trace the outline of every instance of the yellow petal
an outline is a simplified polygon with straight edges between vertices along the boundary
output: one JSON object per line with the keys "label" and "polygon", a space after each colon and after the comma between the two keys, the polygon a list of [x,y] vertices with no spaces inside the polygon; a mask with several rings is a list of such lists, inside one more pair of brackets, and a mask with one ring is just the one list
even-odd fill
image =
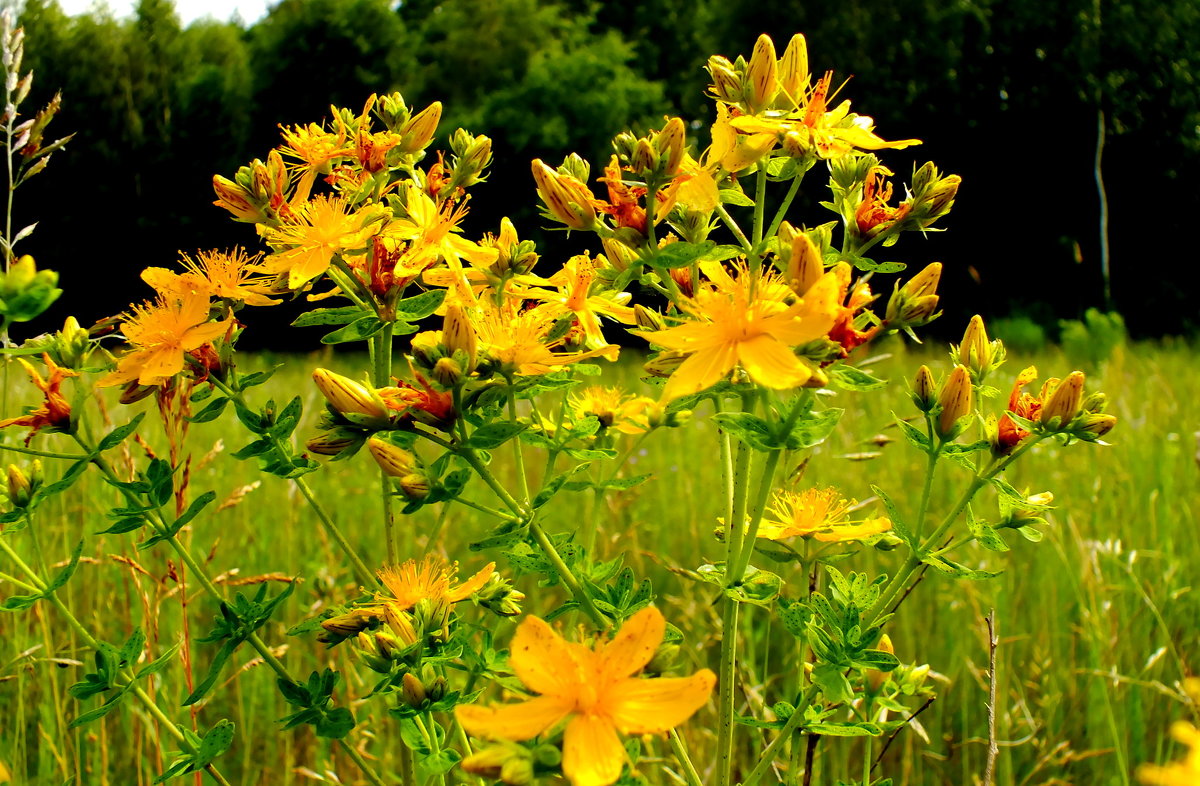
{"label": "yellow petal", "polygon": [[454,588],[447,593],[447,599],[453,602],[457,602],[466,599],[479,590],[490,580],[495,571],[494,562],[488,564],[464,583]]}
{"label": "yellow petal", "polygon": [[556,697],[542,696],[527,701],[513,704],[488,706],[472,705],[460,705],[455,708],[455,714],[464,729],[472,735],[492,739],[522,741],[530,739],[549,730],[568,715],[572,705]]}
{"label": "yellow petal", "polygon": [[854,524],[848,524],[835,526],[826,531],[818,532],[814,535],[815,539],[822,542],[838,542],[862,539],[876,534],[880,534],[889,531],[892,527],[892,522],[884,516]]}
{"label": "yellow petal", "polygon": [[811,375],[809,369],[786,345],[770,335],[763,334],[737,345],[738,361],[754,381],[766,387],[776,389],[785,389],[800,385],[807,381]]}
{"label": "yellow petal", "polygon": [[604,646],[601,654],[606,675],[615,679],[628,677],[644,668],[650,661],[663,639],[666,624],[662,614],[654,607],[648,606],[635,614],[627,620],[614,638]]}
{"label": "yellow petal", "polygon": [[192,351],[224,334],[229,326],[228,321],[214,323],[206,323],[195,325],[184,332],[180,339],[181,347],[184,351]]}
{"label": "yellow petal", "polygon": [[719,381],[732,370],[736,362],[736,343],[724,343],[695,353],[682,363],[671,376],[664,388],[662,398],[663,403],[704,390]]}
{"label": "yellow petal", "polygon": [[708,702],[717,678],[711,670],[703,669],[686,678],[629,679],[611,686],[606,698],[610,714],[615,724],[623,733],[632,734],[662,733],[683,723]]}
{"label": "yellow petal", "polygon": [[164,346],[150,352],[142,363],[138,379],[139,384],[149,386],[158,384],[182,371],[184,364],[183,355],[178,347]]}
{"label": "yellow petal", "polygon": [[542,694],[573,699],[578,694],[580,686],[579,667],[567,642],[542,620],[536,617],[526,617],[519,626],[510,646],[509,664],[518,677],[530,689]]}
{"label": "yellow petal", "polygon": [[564,736],[562,770],[573,786],[609,786],[619,778],[626,759],[626,754],[613,725],[609,719],[579,714],[573,718],[567,726]]}

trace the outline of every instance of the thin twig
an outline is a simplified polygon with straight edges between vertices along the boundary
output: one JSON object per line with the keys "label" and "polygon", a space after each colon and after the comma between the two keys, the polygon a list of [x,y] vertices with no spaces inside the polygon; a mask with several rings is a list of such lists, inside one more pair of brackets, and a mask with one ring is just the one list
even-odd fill
{"label": "thin twig", "polygon": [[989,661],[989,696],[987,705],[988,727],[988,750],[983,782],[983,786],[991,786],[994,779],[995,763],[999,748],[997,744],[996,729],[996,671],[998,638],[996,633],[995,612],[993,607],[986,619],[988,631]]}
{"label": "thin twig", "polygon": [[927,699],[923,705],[905,719],[905,722],[892,733],[887,740],[876,757],[872,765],[872,773],[880,763],[882,759],[893,742],[896,738],[907,725],[934,703],[936,697],[932,696]]}

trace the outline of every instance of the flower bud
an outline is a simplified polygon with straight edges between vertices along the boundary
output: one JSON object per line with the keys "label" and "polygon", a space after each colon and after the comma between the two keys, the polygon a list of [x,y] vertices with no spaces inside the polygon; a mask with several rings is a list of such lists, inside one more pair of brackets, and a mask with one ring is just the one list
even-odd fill
{"label": "flower bud", "polygon": [[321,432],[307,440],[305,444],[306,450],[317,455],[336,456],[348,450],[356,448],[363,442],[363,433],[361,432],[336,426],[332,429]]}
{"label": "flower bud", "polygon": [[92,349],[89,331],[82,328],[74,316],[68,316],[65,321],[62,330],[56,335],[56,343],[57,353],[64,367],[77,369],[84,364]]}
{"label": "flower bud", "polygon": [[422,111],[408,120],[400,129],[401,141],[398,147],[403,153],[410,154],[422,150],[430,144],[434,136],[442,114],[442,103],[435,101]]}
{"label": "flower bud", "polygon": [[809,81],[808,53],[804,34],[795,34],[790,41],[779,64],[779,88],[788,97],[790,106],[797,106],[803,98],[803,94]]}
{"label": "flower bud", "polygon": [[1097,438],[1102,437],[1112,430],[1117,421],[1117,417],[1113,415],[1101,413],[1085,413],[1079,420],[1077,427],[1080,431],[1090,434]]}
{"label": "flower bud", "polygon": [[683,120],[678,117],[673,117],[666,124],[653,138],[653,146],[657,150],[660,167],[659,176],[666,179],[673,179],[679,172],[679,167],[684,157],[686,142],[686,130]]}
{"label": "flower bud", "polygon": [[335,643],[357,635],[371,626],[372,620],[368,615],[351,612],[334,616],[322,621],[321,626],[330,636],[318,639],[325,643]]}
{"label": "flower bud", "polygon": [[770,106],[774,100],[778,87],[778,62],[773,42],[768,35],[762,33],[756,41],[747,72],[747,84],[748,88],[746,100],[747,107],[752,113],[756,113]]}
{"label": "flower bud", "polygon": [[633,150],[631,162],[631,168],[636,173],[647,177],[658,169],[658,155],[648,140],[643,138],[638,140]]}
{"label": "flower bud", "polygon": [[391,477],[398,478],[412,474],[418,465],[417,457],[411,452],[379,437],[372,437],[366,441],[369,452],[385,473]]}
{"label": "flower bud", "polygon": [[586,230],[596,225],[597,215],[593,202],[594,198],[591,192],[585,184],[572,176],[560,174],[546,165],[539,158],[532,161],[532,170],[538,193],[545,206],[547,216],[562,223],[571,229]]}
{"label": "flower bud", "polygon": [[465,380],[466,376],[461,365],[452,357],[443,357],[437,361],[432,371],[433,378],[445,388],[455,388]]}
{"label": "flower bud", "polygon": [[917,371],[914,381],[912,395],[912,399],[916,407],[922,412],[929,413],[936,402],[935,385],[932,373],[927,366],[923,365]]}
{"label": "flower bud", "polygon": [[469,374],[474,368],[477,357],[477,339],[476,332],[468,316],[462,306],[456,303],[448,306],[443,322],[443,342],[448,352],[452,354],[459,351],[465,353],[468,362],[463,371]]}
{"label": "flower bud", "polygon": [[318,368],[313,372],[313,379],[322,394],[337,413],[365,427],[383,428],[390,422],[389,413],[383,401],[374,391],[363,385],[343,376],[327,370]]}
{"label": "flower bud", "polygon": [[158,386],[151,385],[147,386],[140,385],[135,379],[123,388],[118,400],[121,404],[126,405],[132,404],[143,399],[159,390]]}
{"label": "flower bud", "polygon": [[520,604],[525,598],[524,593],[516,590],[510,582],[498,573],[493,573],[486,585],[476,593],[476,599],[480,605],[501,616],[518,616],[521,612]]}
{"label": "flower bud", "polygon": [[1074,371],[1058,384],[1043,405],[1039,415],[1039,421],[1042,425],[1054,428],[1063,429],[1079,412],[1082,401],[1085,378],[1083,373],[1079,371]]}
{"label": "flower bud", "polygon": [[1094,392],[1086,397],[1083,401],[1081,406],[1081,410],[1086,413],[1103,413],[1107,407],[1108,400],[1107,395],[1102,392]]}
{"label": "flower bud", "polygon": [[225,209],[231,213],[235,221],[251,223],[261,223],[270,219],[261,206],[261,202],[253,197],[250,192],[237,183],[219,175],[213,175],[213,189],[218,199],[212,204]]}
{"label": "flower bud", "polygon": [[416,676],[410,672],[404,674],[401,681],[401,697],[405,704],[414,709],[419,709],[424,703],[426,699],[426,694],[425,687]]}
{"label": "flower bud", "polygon": [[431,485],[429,477],[423,473],[413,472],[402,476],[397,479],[396,484],[407,500],[414,501],[421,501],[428,497],[431,490]]}
{"label": "flower bud", "polygon": [[591,169],[588,161],[576,153],[569,153],[564,159],[559,171],[577,180],[581,183],[587,183],[590,178],[590,173]]}
{"label": "flower bud", "polygon": [[805,232],[797,232],[791,243],[791,252],[787,272],[787,283],[798,296],[802,297],[824,273],[824,264],[819,250]]}
{"label": "flower bud", "polygon": [[942,267],[940,263],[932,263],[895,291],[889,300],[886,312],[886,320],[891,326],[899,328],[923,325],[934,318],[938,302],[936,291],[939,281]]}
{"label": "flower bud", "polygon": [[460,155],[455,158],[451,178],[451,182],[454,186],[466,188],[483,181],[482,173],[492,162],[492,140],[484,135],[470,137],[471,141],[465,147]]}
{"label": "flower bud", "polygon": [[743,95],[743,83],[734,66],[727,58],[720,56],[711,56],[708,61],[706,67],[712,79],[710,91],[717,99],[730,103],[738,103],[742,101]]}
{"label": "flower bud", "polygon": [[640,304],[634,305],[634,316],[636,325],[643,330],[649,330],[660,331],[666,329],[666,324],[662,316],[657,312],[651,310]]}
{"label": "flower bud", "polygon": [[938,434],[946,441],[957,435],[957,426],[960,420],[970,414],[973,408],[973,388],[970,374],[965,366],[957,365],[946,380],[939,395],[938,403],[942,408],[938,422]]}
{"label": "flower bud", "polygon": [[[26,508],[32,500],[36,487],[31,480],[19,466],[11,464],[7,466],[6,476],[8,497],[14,508]],[[35,475],[40,475],[40,461],[35,461]]]}
{"label": "flower bud", "polygon": [[[876,669],[866,669],[864,675],[872,693],[877,693],[883,685],[887,678],[887,673]],[[895,650],[889,635],[885,633],[878,643],[875,649],[885,652],[889,654],[894,654]]]}

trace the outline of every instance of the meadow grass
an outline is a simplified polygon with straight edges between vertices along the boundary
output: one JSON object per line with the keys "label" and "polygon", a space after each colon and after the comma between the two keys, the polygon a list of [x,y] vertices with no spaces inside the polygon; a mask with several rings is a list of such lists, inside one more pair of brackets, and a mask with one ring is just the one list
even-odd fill
{"label": "meadow grass", "polygon": [[[1189,346],[1170,344],[1131,344],[1089,373],[1089,389],[1104,389],[1121,421],[1108,447],[1044,445],[1009,474],[1014,487],[1031,492],[1053,490],[1056,506],[1041,544],[1009,536],[1012,551],[1004,556],[968,547],[958,560],[1005,571],[994,581],[970,582],[929,574],[902,607],[891,633],[901,662],[932,665],[940,696],[889,748],[879,769],[900,784],[969,784],[979,781],[987,752],[987,634],[983,619],[994,607],[999,628],[997,784],[1128,784],[1137,763],[1176,756],[1166,733],[1171,721],[1195,713],[1178,686],[1195,665],[1200,600],[1190,587],[1199,567],[1195,390],[1200,390],[1200,374]],[[0,615],[0,774],[7,765],[18,784],[149,784],[173,746],[157,739],[152,721],[134,704],[79,732],[65,729],[82,707],[65,693],[91,657],[45,603],[29,613]],[[602,558],[622,553],[638,575],[652,577],[660,607],[687,637],[683,657],[713,667],[717,657],[720,627],[714,587],[690,581],[685,572],[723,556],[712,534],[722,506],[715,428],[700,411],[689,428],[656,431],[630,456],[628,473],[652,472],[651,483],[609,496],[600,511]],[[250,439],[232,417],[192,427],[191,493],[213,490],[231,505],[210,508],[186,535],[226,584],[253,591],[258,583],[303,578],[280,618],[291,625],[354,593],[353,575],[293,487],[227,455]],[[204,634],[214,605],[181,576],[165,549],[138,550],[132,536],[97,535],[114,492],[90,474],[74,490],[41,508],[33,528],[11,538],[24,557],[51,570],[85,536],[85,562],[62,596],[87,625],[118,645],[138,625],[160,651],[180,639],[185,606],[192,640]],[[943,371],[950,366],[941,348],[906,349],[898,343],[874,347],[874,373],[893,382],[884,392],[837,395],[847,414],[832,439],[813,450],[799,483],[832,485],[865,502],[874,483],[890,491],[903,509],[919,495],[924,460],[899,439],[891,413],[912,414],[903,379],[923,361]],[[237,726],[237,742],[221,764],[233,784],[334,783],[326,768],[336,768],[345,783],[355,783],[355,767],[307,728],[279,733],[277,719],[288,712],[270,674],[244,647],[198,716],[202,727],[228,716]],[[372,689],[372,673],[353,664],[349,646],[328,650],[308,636],[287,637],[284,624],[271,624],[263,636],[297,675],[330,665],[347,675],[341,698],[354,703],[360,724],[353,734],[382,772],[393,772],[396,759],[395,729],[378,703],[355,702]],[[369,561],[382,553],[375,468],[365,454],[310,476],[313,487]],[[744,614],[746,702],[757,710],[789,696],[801,668],[795,639],[761,609]],[[469,570],[498,555],[467,551],[490,525],[466,507],[456,506],[443,517],[427,510],[403,523],[406,552],[439,549]],[[261,356],[250,359],[257,364],[284,363],[269,385],[253,390],[254,399],[304,397],[307,436],[322,401],[307,376],[316,364],[349,373],[360,366],[353,357]],[[860,776],[862,743],[835,739],[819,748],[814,785]],[[571,530],[590,512],[591,494],[570,494],[548,509],[547,530]],[[188,722],[183,659],[166,671],[157,696],[179,722]],[[996,386],[1032,362],[1045,374],[1063,375],[1073,366],[1052,349],[1035,357],[1011,357]],[[710,709],[683,729],[692,751],[705,766],[716,737]],[[890,572],[900,556],[867,550],[842,565],[846,569]],[[949,508],[967,478],[943,470],[934,489],[933,508]],[[552,607],[557,591],[519,580],[533,614]],[[740,736],[739,760],[753,764],[767,737],[746,729]],[[125,443],[129,450],[162,450],[150,414],[141,430],[146,444]],[[605,371],[606,380],[636,383],[637,363],[625,362]],[[192,671],[203,675],[214,648],[192,641]],[[808,579],[786,571],[787,595],[802,595]],[[68,439],[49,435],[36,441],[43,449],[70,451]],[[128,420],[131,408],[108,405],[113,423]],[[975,507],[980,516],[995,512],[989,496]],[[21,591],[0,579],[0,598]],[[674,781],[646,767],[653,784]],[[793,479],[803,457],[786,458]],[[664,745],[652,741],[652,752],[670,757]],[[29,397],[13,380],[12,398]]]}

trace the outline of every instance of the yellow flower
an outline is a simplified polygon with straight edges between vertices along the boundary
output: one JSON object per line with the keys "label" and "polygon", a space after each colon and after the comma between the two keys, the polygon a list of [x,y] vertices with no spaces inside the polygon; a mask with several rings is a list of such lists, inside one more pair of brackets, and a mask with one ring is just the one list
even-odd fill
{"label": "yellow flower", "polygon": [[465,202],[457,206],[450,200],[444,200],[440,206],[421,189],[410,183],[408,187],[405,208],[408,216],[389,223],[384,232],[385,237],[392,237],[411,242],[403,263],[406,268],[425,268],[435,264],[439,257],[446,259],[453,269],[458,269],[463,258],[477,265],[494,262],[498,254],[495,248],[486,248],[461,236],[459,225],[467,213]]}
{"label": "yellow flower", "polygon": [[313,184],[318,173],[329,173],[333,160],[355,154],[355,148],[348,144],[345,127],[339,122],[337,134],[322,128],[319,124],[311,123],[307,126],[281,127],[284,144],[278,149],[282,155],[299,160],[291,168],[302,173],[292,200],[293,205],[307,201]]}
{"label": "yellow flower", "polygon": [[760,525],[757,537],[776,540],[799,536],[811,537],[823,542],[841,542],[861,539],[888,531],[893,527],[891,521],[883,517],[874,518],[856,522],[847,521],[847,516],[856,503],[845,499],[833,488],[818,489],[812,488],[799,493],[787,491],[777,492],[769,509],[770,518],[765,519]]}
{"label": "yellow flower", "polygon": [[586,339],[586,346],[592,350],[608,345],[600,328],[600,314],[630,325],[635,321],[633,309],[625,305],[631,296],[626,292],[597,294],[590,294],[595,277],[595,266],[587,254],[581,254],[570,258],[562,268],[550,278],[549,282],[557,287],[557,291],[533,290],[526,294],[528,298],[542,301],[550,306],[550,311],[559,315],[567,313],[574,314]]}
{"label": "yellow flower", "polygon": [[[802,298],[787,306],[779,300],[756,296],[758,290],[748,269],[741,267],[736,278],[732,276],[702,288],[687,308],[697,320],[660,331],[643,334],[651,344],[691,354],[672,375],[663,390],[663,402],[702,391],[724,378],[740,365],[755,382],[768,388],[785,389],[804,384],[812,375],[811,367],[793,353],[792,348],[822,337],[834,326],[840,313],[840,283],[838,267],[825,273]],[[766,296],[775,291],[788,291],[788,286],[774,276],[763,276],[758,285]]]}
{"label": "yellow flower", "polygon": [[377,574],[390,596],[382,593],[376,594],[376,602],[388,604],[400,610],[409,610],[424,600],[439,602],[456,603],[466,599],[486,585],[495,572],[493,563],[489,563],[465,582],[457,583],[458,563],[447,563],[442,557],[430,555],[419,561],[409,560],[398,566],[385,565]]}
{"label": "yellow flower", "polygon": [[184,370],[186,355],[198,350],[226,332],[231,321],[208,322],[210,303],[208,295],[200,292],[185,292],[178,298],[162,296],[155,302],[134,307],[122,324],[121,331],[133,349],[119,359],[117,369],[98,382],[99,386],[121,385],[135,380],[142,386],[160,385]]}
{"label": "yellow flower", "polygon": [[663,414],[662,406],[648,397],[627,395],[617,387],[591,386],[571,395],[568,401],[575,418],[596,417],[604,428],[610,428],[625,434],[641,434],[651,429],[656,421],[661,421]]}
{"label": "yellow flower", "polygon": [[510,647],[509,665],[528,689],[540,695],[520,703],[490,706],[460,705],[455,709],[459,722],[471,734],[492,739],[522,741],[544,734],[565,720],[562,769],[572,786],[608,786],[618,779],[627,757],[618,734],[661,734],[683,723],[707,702],[716,680],[713,672],[705,668],[688,677],[639,679],[634,677],[651,660],[664,636],[665,622],[659,610],[649,606],[631,617],[612,640],[597,643],[593,648],[566,641],[538,617],[527,617],[518,628]]}
{"label": "yellow flower", "polygon": [[141,275],[142,279],[161,294],[177,298],[188,292],[200,292],[212,297],[236,301],[255,306],[274,305],[280,301],[265,296],[270,290],[270,279],[251,272],[260,265],[261,255],[248,256],[244,250],[239,248],[229,252],[211,251],[200,251],[195,260],[186,254],[181,255],[181,263],[187,272],[177,273],[166,268],[154,267],[146,268]]}
{"label": "yellow flower", "polygon": [[1188,722],[1178,721],[1171,726],[1171,734],[1179,742],[1190,749],[1183,760],[1162,766],[1145,764],[1138,768],[1137,775],[1140,782],[1154,786],[1194,786],[1200,782],[1200,730]]}
{"label": "yellow flower", "polygon": [[276,275],[287,274],[289,288],[296,289],[325,273],[331,265],[334,254],[365,253],[369,239],[377,230],[376,223],[386,218],[386,207],[374,206],[354,212],[343,198],[320,195],[296,210],[295,220],[276,227],[261,230],[267,243],[278,250],[262,262],[261,269]]}
{"label": "yellow flower", "polygon": [[619,348],[615,345],[607,345],[581,352],[556,353],[552,351],[565,343],[565,338],[551,338],[550,334],[556,326],[557,319],[553,310],[544,306],[522,311],[510,304],[498,306],[486,299],[480,301],[479,308],[473,320],[481,347],[498,363],[501,374],[536,375],[548,373],[557,367],[594,357],[603,357],[611,362],[617,359]]}
{"label": "yellow flower", "polygon": [[[728,119],[728,125],[735,131],[749,135],[749,139],[765,143],[764,136],[770,136],[772,140],[781,142],[788,153],[805,155],[812,152],[821,159],[830,159],[844,155],[854,150],[900,149],[922,143],[915,138],[889,142],[873,133],[873,118],[850,113],[850,101],[844,101],[831,111],[826,110],[833,72],[827,72],[807,93],[802,103],[796,110],[787,112],[768,112],[764,115],[744,115]],[[718,138],[714,131],[714,145]]]}

